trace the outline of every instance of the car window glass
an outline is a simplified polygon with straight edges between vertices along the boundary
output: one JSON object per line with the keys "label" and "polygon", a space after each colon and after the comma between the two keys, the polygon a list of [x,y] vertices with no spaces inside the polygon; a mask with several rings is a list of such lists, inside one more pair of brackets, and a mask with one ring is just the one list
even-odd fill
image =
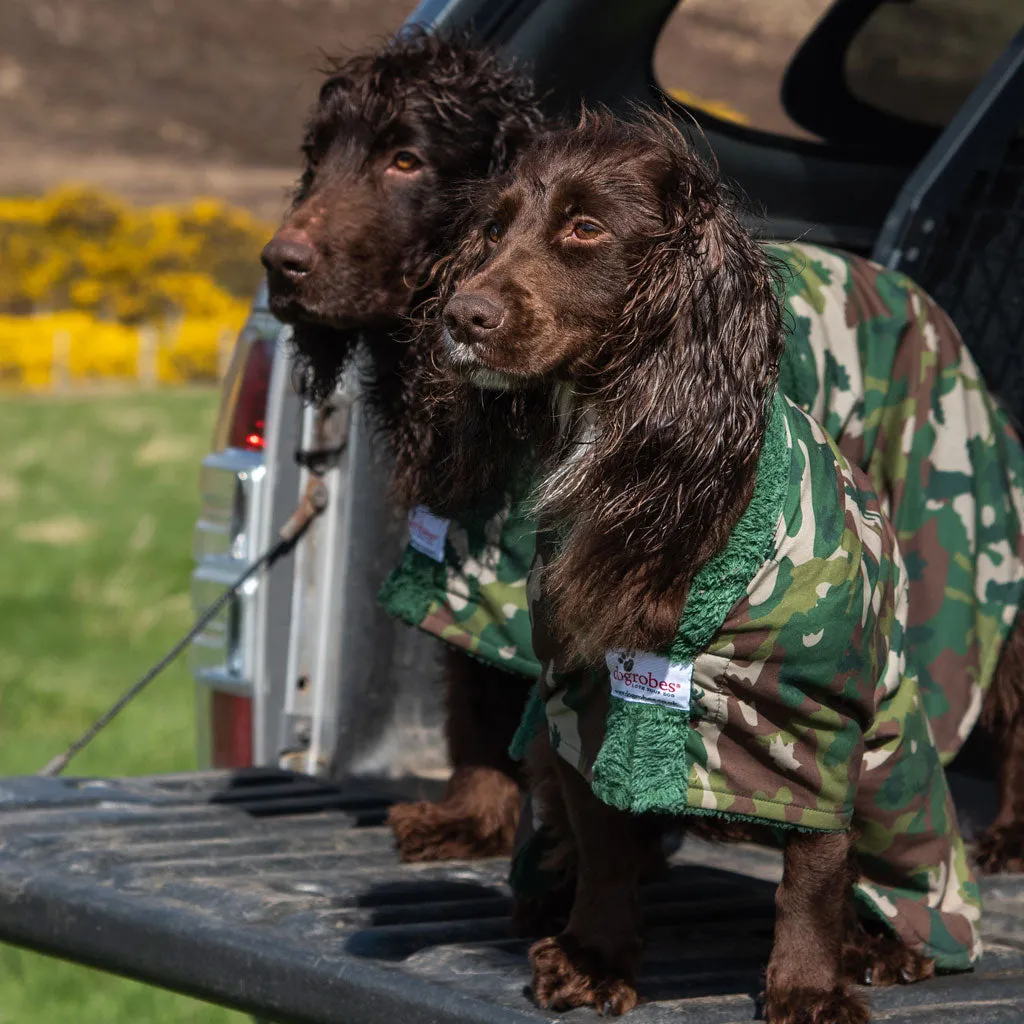
{"label": "car window glass", "polygon": [[780,101],[780,83],[790,59],[824,12],[831,6],[832,0],[773,0],[764,3],[753,0],[683,0],[668,19],[654,52],[654,76],[663,89],[684,104],[752,128],[793,138],[814,139],[787,116]]}
{"label": "car window glass", "polygon": [[849,91],[862,102],[883,112],[935,127],[945,126],[1024,22],[1024,0],[889,0],[879,6],[852,40],[846,54],[844,73]]}

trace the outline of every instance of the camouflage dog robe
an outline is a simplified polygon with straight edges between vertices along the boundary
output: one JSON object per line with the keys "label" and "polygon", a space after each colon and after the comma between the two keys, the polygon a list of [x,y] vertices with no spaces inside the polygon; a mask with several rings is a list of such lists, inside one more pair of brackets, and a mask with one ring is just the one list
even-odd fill
{"label": "camouflage dog robe", "polygon": [[887,924],[909,947],[935,959],[941,970],[967,969],[979,955],[979,892],[970,871],[942,765],[929,730],[914,669],[905,656],[908,579],[895,537],[866,476],[846,461],[822,428],[785,398],[776,396],[758,467],[756,491],[725,546],[695,576],[672,649],[657,654],[613,649],[600,667],[567,666],[547,629],[539,580],[549,545],[543,536],[530,580],[535,645],[542,664],[538,689],[554,750],[587,777],[597,797],[623,811],[713,815],[817,832],[855,828],[862,875],[856,887],[858,910]]}
{"label": "camouflage dog robe", "polygon": [[1024,596],[1024,450],[1002,410],[995,403],[949,317],[911,280],[872,263],[813,246],[791,245],[770,248],[788,264],[793,276],[786,282],[786,309],[791,328],[779,374],[782,391],[828,430],[848,459],[867,473],[892,523],[911,578],[907,647],[918,671],[925,708],[944,764],[952,759],[975,724],[1001,652]]}
{"label": "camouflage dog robe", "polygon": [[[952,759],[976,721],[1001,649],[1023,597],[1022,526],[1024,519],[1024,450],[982,382],[978,370],[947,316],[909,279],[864,260],[807,244],[769,246],[788,268],[784,293],[789,336],[780,371],[781,391],[826,427],[846,457],[867,473],[895,529],[910,578],[907,648],[919,676],[923,700],[943,763]],[[411,519],[412,545],[380,593],[389,612],[509,671],[535,676],[540,668],[532,650],[525,584],[536,546],[525,486],[511,487],[506,505],[449,523],[419,509]]]}

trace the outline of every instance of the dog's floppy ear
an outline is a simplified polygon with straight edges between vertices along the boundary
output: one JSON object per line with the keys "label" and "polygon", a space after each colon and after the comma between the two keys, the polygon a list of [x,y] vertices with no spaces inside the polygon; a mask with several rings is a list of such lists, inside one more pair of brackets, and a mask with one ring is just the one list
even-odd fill
{"label": "dog's floppy ear", "polygon": [[[722,471],[723,463],[741,462],[763,433],[767,403],[773,393],[782,349],[782,312],[778,290],[778,270],[770,257],[742,226],[716,174],[708,168],[667,119],[651,114],[642,128],[656,144],[651,169],[662,206],[663,232],[648,248],[633,277],[631,295],[617,333],[629,340],[622,350],[640,353],[640,363],[659,379],[657,406],[651,411],[658,421],[647,424],[656,430],[668,423],[677,424],[680,438],[693,456]],[[637,395],[628,393],[651,384],[630,372],[617,380],[626,404]]]}
{"label": "dog's floppy ear", "polygon": [[[549,576],[565,624],[579,653],[592,655],[615,636],[626,645],[652,649],[671,640],[688,585],[722,523],[730,523],[758,455],[775,387],[783,342],[782,317],[774,267],[766,253],[741,226],[717,178],[667,120],[650,114],[637,129],[647,145],[640,173],[648,187],[648,197],[660,206],[661,230],[654,239],[642,239],[628,297],[619,320],[604,342],[595,408],[599,425],[575,494],[565,490],[549,513],[580,523]],[[588,517],[571,515],[586,506]]]}

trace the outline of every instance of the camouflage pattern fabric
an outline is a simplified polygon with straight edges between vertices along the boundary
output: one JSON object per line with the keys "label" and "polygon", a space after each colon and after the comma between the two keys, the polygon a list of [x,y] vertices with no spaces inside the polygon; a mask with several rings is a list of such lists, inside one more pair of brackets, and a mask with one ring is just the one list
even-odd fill
{"label": "camouflage pattern fabric", "polygon": [[925,716],[916,676],[905,655],[908,578],[893,532],[866,477],[844,459],[824,430],[787,400],[777,396],[759,467],[757,490],[725,549],[704,565],[693,582],[675,643],[668,652],[611,651],[604,666],[582,669],[563,663],[560,649],[548,632],[539,579],[550,545],[543,534],[529,585],[536,649],[543,663],[538,685],[553,749],[588,778],[599,798],[625,811],[712,815],[805,830],[857,829],[862,871],[857,893],[860,909],[884,921],[908,944],[947,970],[966,969],[979,955],[980,894],[971,874],[945,777]]}
{"label": "camouflage pattern fabric", "polygon": [[502,669],[535,678],[540,668],[533,652],[526,589],[527,575],[536,553],[535,521],[527,515],[527,501],[512,502],[508,497],[497,511],[481,510],[474,516],[464,516],[459,522],[437,519],[444,534],[442,543],[431,549],[429,544],[407,546],[401,565],[385,581],[378,598],[391,614]]}
{"label": "camouflage pattern fabric", "polygon": [[815,246],[792,244],[769,249],[784,260],[792,275],[786,283],[786,312],[791,330],[780,372],[780,388],[826,428],[847,458],[867,473],[892,523],[911,578],[907,646],[918,672],[925,708],[944,764],[952,759],[975,724],[1004,643],[1015,622],[1024,592],[1024,452],[1004,413],[995,404],[949,316],[908,278],[866,261]]}
{"label": "camouflage pattern fabric", "polygon": [[[1015,620],[1024,587],[1022,556],[1024,509],[1024,450],[983,384],[974,363],[945,313],[906,277],[859,258],[806,244],[768,246],[788,267],[784,294],[790,334],[779,375],[782,392],[826,427],[846,457],[868,474],[896,531],[910,577],[908,651],[918,671],[925,707],[944,764],[952,759],[976,721],[1004,641]],[[411,548],[380,596],[391,613],[507,669],[534,676],[540,667],[531,649],[525,583],[535,543],[523,493],[517,493],[484,528],[477,521],[452,524],[442,564]]]}

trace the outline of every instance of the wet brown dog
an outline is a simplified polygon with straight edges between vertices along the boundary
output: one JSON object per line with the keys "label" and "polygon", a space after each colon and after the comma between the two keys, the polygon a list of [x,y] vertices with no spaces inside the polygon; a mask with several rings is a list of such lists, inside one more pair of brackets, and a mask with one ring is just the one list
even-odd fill
{"label": "wet brown dog", "polygon": [[[299,369],[306,392],[315,398],[330,391],[361,339],[372,357],[364,388],[396,456],[396,488],[404,499],[459,510],[466,504],[437,470],[430,450],[444,449],[417,388],[418,372],[430,355],[409,342],[404,317],[433,294],[426,270],[451,241],[451,202],[465,179],[496,173],[543,124],[527,81],[461,40],[416,36],[338,65],[323,89],[304,144],[307,164],[293,208],[265,253],[274,312],[295,326]],[[505,753],[527,691],[527,682],[445,648],[449,746],[454,772],[444,802],[397,805],[390,815],[403,857],[410,860],[492,855],[508,851],[516,821],[518,770]],[[985,871],[1024,868],[1024,719],[1018,684],[1024,659],[1024,632],[1018,627],[1005,651],[981,718],[994,736],[1000,780],[1000,808],[996,822],[979,842],[979,862]],[[497,450],[489,480],[496,485],[507,473]]]}
{"label": "wet brown dog", "polygon": [[[446,272],[441,332],[450,362],[464,382],[509,391],[540,389],[554,403],[528,426],[506,431],[511,445],[525,432],[549,458],[536,499],[547,522],[562,524],[557,557],[544,565],[545,615],[534,621],[534,645],[543,664],[593,665],[611,648],[666,650],[674,639],[693,573],[723,546],[753,492],[757,457],[785,338],[772,268],[764,251],[742,230],[717,182],[670,125],[655,118],[634,129],[606,117],[589,117],[576,131],[553,134],[516,166],[515,177],[477,190],[478,215]],[[534,996],[541,1005],[559,1011],[582,1005],[619,1015],[638,1003],[634,982],[643,939],[637,885],[659,831],[646,816],[626,813],[599,801],[577,769],[553,751],[542,728],[531,751],[531,776],[543,799],[545,824],[571,843],[577,884],[567,927],[531,948]],[[853,835],[844,833],[787,833],[774,941],[765,988],[766,1017],[775,1024],[858,1024],[868,1019],[865,1005],[849,984],[870,975],[875,984],[917,980],[933,973],[934,964],[887,935],[868,935],[852,915]],[[481,489],[492,485],[490,461],[466,456],[462,463]],[[581,394],[602,425],[591,432],[573,400]],[[458,381],[437,399],[460,409]]]}
{"label": "wet brown dog", "polygon": [[[414,31],[381,48],[337,63],[324,83],[304,139],[305,169],[293,203],[278,232],[264,250],[272,313],[293,326],[297,371],[303,391],[315,401],[331,393],[360,344],[369,358],[363,385],[371,409],[395,457],[395,490],[409,503],[425,502],[433,489],[429,411],[416,390],[417,371],[429,356],[411,342],[406,319],[432,292],[428,271],[450,241],[453,205],[464,182],[503,171],[511,157],[543,124],[529,80],[459,35],[434,36]],[[453,773],[443,802],[394,805],[389,818],[406,861],[496,855],[509,851],[519,808],[519,770],[506,753],[531,681],[494,669],[446,646],[447,736]]]}

